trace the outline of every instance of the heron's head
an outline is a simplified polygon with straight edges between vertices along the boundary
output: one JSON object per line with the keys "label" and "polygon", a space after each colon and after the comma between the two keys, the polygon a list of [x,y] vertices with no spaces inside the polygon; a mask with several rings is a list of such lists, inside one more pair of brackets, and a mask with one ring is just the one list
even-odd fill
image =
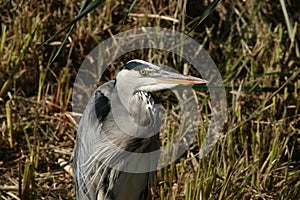
{"label": "heron's head", "polygon": [[122,86],[126,87],[130,87],[131,90],[136,91],[144,91],[149,92],[173,88],[179,85],[188,85],[203,84],[207,83],[207,81],[196,77],[183,75],[179,73],[164,70],[157,66],[148,62],[140,60],[132,60],[127,62],[122,69],[118,74],[116,78],[117,85],[123,88]]}

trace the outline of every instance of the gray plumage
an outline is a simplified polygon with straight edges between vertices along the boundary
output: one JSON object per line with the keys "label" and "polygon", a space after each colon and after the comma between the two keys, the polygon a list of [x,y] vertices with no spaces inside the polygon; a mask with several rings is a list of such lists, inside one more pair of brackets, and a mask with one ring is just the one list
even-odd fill
{"label": "gray plumage", "polygon": [[[87,105],[80,122],[76,138],[76,143],[74,149],[74,179],[77,199],[100,200],[142,200],[150,198],[150,189],[153,182],[154,174],[152,168],[157,166],[158,158],[155,156],[147,160],[131,156],[130,152],[137,153],[147,153],[155,151],[159,149],[159,138],[158,131],[162,123],[160,117],[162,110],[156,106],[149,92],[163,89],[172,88],[180,84],[201,84],[207,82],[201,79],[162,70],[157,66],[140,60],[133,60],[128,62],[118,74],[115,81],[111,81],[104,84],[96,89]],[[121,169],[125,169],[129,166],[149,166],[149,171],[138,173],[125,172]]]}

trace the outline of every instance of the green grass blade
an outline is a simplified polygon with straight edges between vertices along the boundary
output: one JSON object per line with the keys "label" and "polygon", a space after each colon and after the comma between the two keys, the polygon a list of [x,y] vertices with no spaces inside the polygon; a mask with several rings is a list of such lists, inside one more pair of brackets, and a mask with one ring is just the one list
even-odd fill
{"label": "green grass blade", "polygon": [[192,28],[187,32],[187,36],[189,34],[204,21],[209,14],[213,11],[221,0],[214,0],[204,11],[202,14],[194,24]]}
{"label": "green grass blade", "polygon": [[129,13],[131,12],[135,5],[137,1],[138,0],[134,0],[131,4],[127,12],[125,18],[124,16],[123,24],[125,24],[125,20],[127,19]]}
{"label": "green grass blade", "polygon": [[292,22],[288,14],[286,7],[285,2],[284,0],[280,0],[281,7],[283,12],[286,23],[286,25],[288,30],[288,34],[291,41],[292,42],[294,41],[295,44],[294,45],[296,53],[296,56],[299,57],[300,57],[300,54],[298,46],[297,40],[294,40],[293,37],[293,33]]}
{"label": "green grass blade", "polygon": [[87,6],[89,2],[90,1],[85,1],[77,17],[76,17],[64,27],[60,30],[53,35],[55,36],[53,36],[46,41],[45,40],[44,44],[47,43],[52,40],[59,34],[69,28],[70,28],[63,41],[59,48],[52,59],[50,63],[50,65],[53,63],[60,53],[64,46],[68,38],[74,29],[76,24],[79,20],[85,16],[93,10],[101,5],[106,1],[104,0],[97,0],[99,1],[95,1],[89,6]]}

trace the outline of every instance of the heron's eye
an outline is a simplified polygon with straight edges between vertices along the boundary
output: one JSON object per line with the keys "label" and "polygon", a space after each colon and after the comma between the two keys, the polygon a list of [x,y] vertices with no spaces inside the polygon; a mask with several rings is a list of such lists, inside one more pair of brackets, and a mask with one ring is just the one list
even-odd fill
{"label": "heron's eye", "polygon": [[146,70],[142,69],[138,72],[142,75],[145,75],[146,74]]}

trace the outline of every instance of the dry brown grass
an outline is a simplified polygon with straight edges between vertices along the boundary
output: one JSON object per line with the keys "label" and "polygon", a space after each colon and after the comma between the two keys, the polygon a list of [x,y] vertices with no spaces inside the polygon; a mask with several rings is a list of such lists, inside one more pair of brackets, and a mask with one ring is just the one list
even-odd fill
{"label": "dry brown grass", "polygon": [[[154,196],[165,199],[300,199],[300,193],[300,113],[299,51],[300,25],[300,3],[288,1],[268,1],[223,1],[200,26],[190,33],[191,37],[203,44],[220,69],[227,90],[228,114],[223,135],[209,156],[200,160],[196,156],[200,145],[196,142],[182,158],[168,167],[159,171],[157,181],[153,190]],[[71,175],[68,169],[77,127],[71,114],[70,97],[75,76],[83,59],[100,41],[120,32],[133,28],[144,26],[160,26],[187,33],[193,25],[193,20],[201,15],[209,1],[187,1],[138,1],[124,21],[127,10],[131,4],[124,1],[107,1],[100,7],[79,21],[70,38],[57,60],[50,67],[46,67],[66,33],[61,34],[48,44],[42,46],[42,42],[49,38],[76,16],[80,7],[80,2],[72,0],[62,1],[9,1],[5,0],[0,3],[1,38],[0,43],[0,126],[1,133],[0,144],[0,199],[74,199],[74,192]],[[103,79],[108,80],[114,78],[115,72],[127,61],[133,58],[137,58],[170,65],[182,70],[183,63],[174,55],[159,54],[154,57],[153,51],[143,50],[135,54],[130,53],[115,61]],[[206,92],[199,91],[202,111],[205,117],[209,115],[209,97]],[[202,138],[203,131],[199,131],[198,138]],[[59,159],[63,159],[67,163],[59,164]],[[287,19],[282,13],[287,9]],[[173,130],[171,121],[168,129]],[[176,105],[169,105],[171,109]]]}

